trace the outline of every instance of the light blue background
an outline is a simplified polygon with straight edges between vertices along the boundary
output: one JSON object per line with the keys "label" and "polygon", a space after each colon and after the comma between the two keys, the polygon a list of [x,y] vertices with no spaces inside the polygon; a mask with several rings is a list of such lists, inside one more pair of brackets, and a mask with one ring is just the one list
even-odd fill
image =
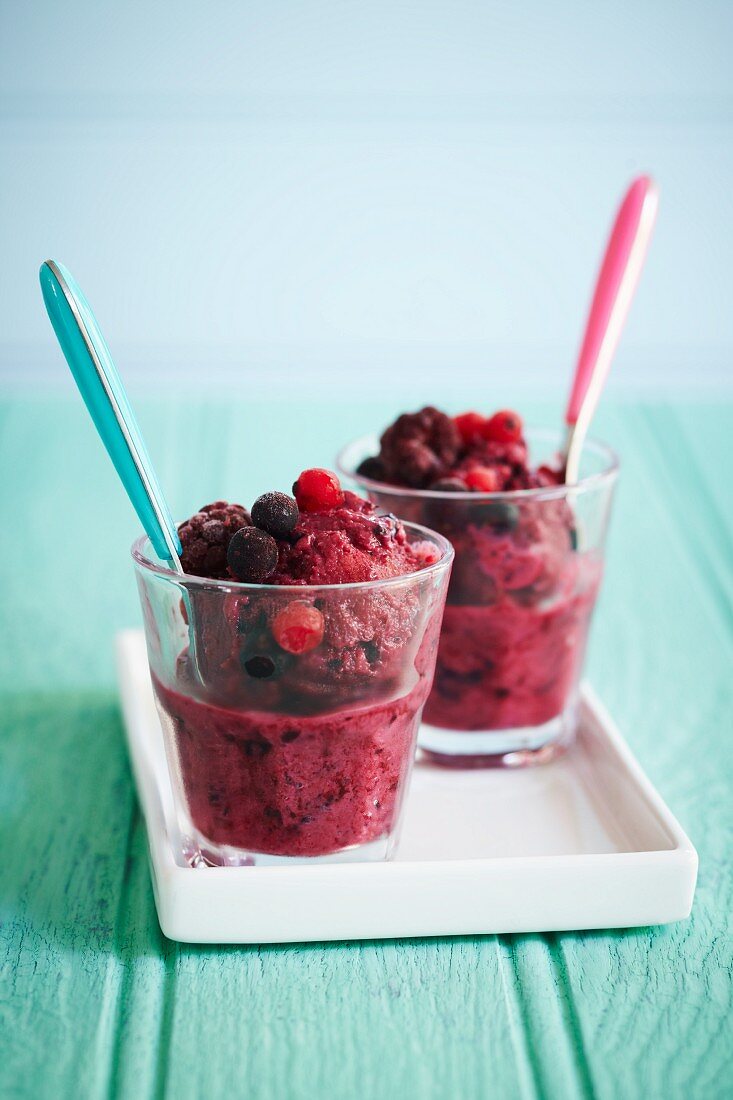
{"label": "light blue background", "polygon": [[0,36],[0,240],[0,378],[5,386],[70,387],[41,304],[36,268],[48,255],[66,263],[86,290],[132,392],[148,386],[229,387],[295,397],[302,393],[395,390],[395,400],[448,400],[454,386],[491,404],[529,386],[560,394],[572,367],[592,281],[613,210],[631,175],[649,169],[662,187],[658,230],[612,379],[616,390],[716,389],[729,383],[733,358],[733,144],[733,4],[724,2],[510,3],[237,2],[3,3]]}

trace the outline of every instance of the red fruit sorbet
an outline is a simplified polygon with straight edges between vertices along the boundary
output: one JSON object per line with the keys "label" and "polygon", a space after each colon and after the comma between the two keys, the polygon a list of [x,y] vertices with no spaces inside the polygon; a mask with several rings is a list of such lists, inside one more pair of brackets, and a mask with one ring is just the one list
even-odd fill
{"label": "red fruit sorbet", "polygon": [[[196,644],[195,664],[186,648],[180,655],[174,684],[153,680],[175,772],[180,776],[196,843],[217,862],[228,847],[254,855],[312,857],[382,840],[394,830],[412,757],[421,710],[429,691],[442,609],[442,595],[421,601],[415,583],[347,589],[344,584],[402,577],[434,564],[439,555],[434,543],[410,543],[399,520],[378,514],[374,505],[342,489],[330,471],[307,471],[296,481],[300,514],[293,530],[277,540],[278,564],[266,585],[189,586],[189,602]],[[309,591],[309,585],[333,585]]]}
{"label": "red fruit sorbet", "polygon": [[[574,517],[566,500],[531,497],[480,497],[475,494],[534,489],[560,484],[562,477],[558,466],[531,467],[520,416],[506,409],[485,418],[471,411],[453,419],[462,443],[450,460],[440,464],[437,476],[419,485],[445,495],[391,494],[388,486],[413,487],[413,469],[403,470],[399,464],[399,424],[411,424],[404,414],[383,434],[381,452],[368,460],[370,480],[385,482],[383,489],[369,491],[383,509],[398,511],[402,518],[437,529],[453,543],[456,553],[441,634],[434,685],[425,709],[425,720],[436,727],[464,731],[505,730],[542,725],[561,714],[568,703],[584,653],[589,623],[601,576],[600,556],[578,552]],[[451,419],[430,406],[434,434],[440,417]]]}

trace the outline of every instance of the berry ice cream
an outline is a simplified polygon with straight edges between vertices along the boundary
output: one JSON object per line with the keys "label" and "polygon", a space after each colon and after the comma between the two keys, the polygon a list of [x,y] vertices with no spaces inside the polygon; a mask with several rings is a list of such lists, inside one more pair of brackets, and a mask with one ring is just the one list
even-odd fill
{"label": "berry ice cream", "polygon": [[[230,847],[257,855],[318,856],[386,839],[394,830],[413,753],[419,715],[430,688],[447,577],[448,550],[434,539],[412,539],[396,517],[380,515],[373,504],[343,489],[330,471],[308,470],[299,477],[292,496],[270,492],[257,500],[250,511],[220,502],[203,509],[179,528],[185,557],[202,582],[190,584],[182,612],[190,618],[196,646],[182,651],[171,683],[154,674],[154,684],[174,766],[182,782],[190,821],[204,850]],[[235,515],[244,521],[234,532],[221,516]],[[219,583],[207,585],[211,561]]]}
{"label": "berry ice cream", "polygon": [[[403,519],[420,522],[443,533],[454,544],[456,555],[443,624],[433,689],[425,709],[425,720],[433,726],[465,732],[537,728],[561,715],[576,685],[601,574],[600,558],[593,552],[579,553],[575,517],[564,493],[551,491],[563,482],[559,463],[532,467],[520,417],[507,409],[486,417],[472,411],[453,418],[430,406],[415,414],[403,414],[382,435],[379,452],[361,463],[356,474],[380,506],[398,511]],[[390,493],[390,486],[412,491]]]}

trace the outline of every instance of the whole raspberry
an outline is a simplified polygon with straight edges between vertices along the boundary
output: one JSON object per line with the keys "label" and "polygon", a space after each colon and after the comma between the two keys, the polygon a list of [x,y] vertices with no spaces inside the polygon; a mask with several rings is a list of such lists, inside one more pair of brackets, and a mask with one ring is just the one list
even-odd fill
{"label": "whole raspberry", "polygon": [[203,507],[189,519],[179,526],[178,531],[182,546],[181,564],[185,573],[215,579],[222,579],[227,576],[227,552],[231,539],[238,529],[250,525],[250,516],[246,509],[237,504],[230,504],[224,501],[217,501]]}
{"label": "whole raspberry", "polygon": [[461,444],[461,435],[458,427],[452,419],[438,409],[429,406],[413,414],[402,414],[381,436],[381,449],[379,457],[392,480],[417,488],[422,488],[439,478],[455,463]]}

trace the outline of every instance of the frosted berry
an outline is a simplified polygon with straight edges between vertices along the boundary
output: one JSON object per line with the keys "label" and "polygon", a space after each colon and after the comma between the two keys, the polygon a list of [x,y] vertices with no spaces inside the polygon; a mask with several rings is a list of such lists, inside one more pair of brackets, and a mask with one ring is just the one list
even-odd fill
{"label": "frosted berry", "polygon": [[185,573],[215,579],[223,579],[227,574],[227,551],[232,538],[237,531],[250,523],[249,513],[241,505],[228,503],[224,501],[217,501],[203,507],[179,527],[178,531],[182,546],[181,565]]}
{"label": "frosted berry", "polygon": [[314,649],[323,641],[324,631],[324,619],[321,611],[309,604],[299,601],[288,605],[275,616],[272,623],[272,632],[276,642],[283,649],[292,654],[304,654]]}
{"label": "frosted berry", "polygon": [[227,562],[232,576],[239,581],[250,583],[262,583],[274,572],[278,561],[278,548],[275,539],[270,535],[256,527],[250,526],[239,530],[230,541],[227,553]]}
{"label": "frosted berry", "polygon": [[461,436],[458,428],[452,419],[436,408],[428,406],[416,413],[402,415],[382,434],[380,457],[389,480],[416,488],[423,488],[445,474],[455,462],[461,447]]}
{"label": "frosted berry", "polygon": [[281,492],[274,491],[263,494],[255,501],[251,510],[252,522],[254,526],[276,537],[285,537],[292,531],[298,522],[299,511],[296,499]]}
{"label": "frosted berry", "polygon": [[466,484],[468,488],[474,491],[485,492],[496,492],[500,487],[500,477],[497,471],[493,467],[477,466],[470,470],[464,475]]}
{"label": "frosted berry", "polygon": [[468,446],[473,442],[481,437],[486,424],[486,418],[477,412],[470,411],[453,418],[464,445]]}
{"label": "frosted berry", "polygon": [[318,512],[327,511],[340,506],[343,502],[343,494],[338,477],[332,472],[326,469],[318,468],[312,468],[302,472],[293,486],[293,491],[299,510],[306,512]]}
{"label": "frosted berry", "polygon": [[513,443],[519,441],[522,437],[523,424],[519,414],[510,410],[502,410],[495,413],[486,423],[483,432],[484,436],[487,440],[502,443]]}

